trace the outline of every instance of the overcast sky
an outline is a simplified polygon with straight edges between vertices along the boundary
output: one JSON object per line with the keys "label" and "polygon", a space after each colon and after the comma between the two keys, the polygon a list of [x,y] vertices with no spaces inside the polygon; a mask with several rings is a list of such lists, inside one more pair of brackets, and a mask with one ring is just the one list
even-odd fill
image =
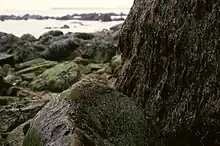
{"label": "overcast sky", "polygon": [[0,9],[3,10],[10,9],[14,10],[31,9],[46,9],[54,7],[100,7],[109,8],[122,7],[129,8],[132,6],[133,2],[133,0],[0,0]]}

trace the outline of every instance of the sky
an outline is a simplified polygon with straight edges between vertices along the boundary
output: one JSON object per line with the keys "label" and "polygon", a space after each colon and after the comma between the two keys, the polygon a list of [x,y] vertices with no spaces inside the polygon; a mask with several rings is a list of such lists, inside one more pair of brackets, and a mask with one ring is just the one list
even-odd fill
{"label": "sky", "polygon": [[133,2],[133,0],[0,0],[0,10],[7,10],[5,9],[12,10],[18,10],[43,9],[47,9],[57,7],[94,7],[113,8],[129,8],[132,6]]}

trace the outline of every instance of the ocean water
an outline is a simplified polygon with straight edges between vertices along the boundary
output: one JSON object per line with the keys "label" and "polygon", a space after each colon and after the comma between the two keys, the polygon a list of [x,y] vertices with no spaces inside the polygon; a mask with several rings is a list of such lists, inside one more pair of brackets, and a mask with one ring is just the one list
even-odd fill
{"label": "ocean water", "polygon": [[[104,29],[108,29],[113,26],[120,23],[123,23],[123,21],[102,22],[96,21],[90,21],[68,20],[26,20],[9,20],[0,22],[0,31],[2,32],[11,33],[19,37],[23,35],[28,33],[33,35],[37,38],[42,34],[50,30],[60,30],[64,32],[64,33],[71,32],[92,32],[99,31]],[[120,12],[128,14],[129,10],[128,8],[107,9],[83,8],[78,8],[76,9],[59,9],[37,10],[28,11],[22,10],[0,10],[0,15],[19,15],[21,16],[27,14],[38,15],[47,16],[62,16],[70,14],[79,13],[77,14],[86,13],[92,13],[94,12],[99,13],[103,13],[114,12],[119,14]],[[67,29],[59,29],[64,25],[67,25],[71,28]],[[55,27],[55,29],[45,29],[45,27]],[[82,25],[78,23],[82,23],[84,25]]]}

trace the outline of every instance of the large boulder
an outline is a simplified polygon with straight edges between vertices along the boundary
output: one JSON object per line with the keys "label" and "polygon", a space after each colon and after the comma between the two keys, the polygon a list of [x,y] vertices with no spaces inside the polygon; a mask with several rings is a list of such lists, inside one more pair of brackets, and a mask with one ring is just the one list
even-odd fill
{"label": "large boulder", "polygon": [[166,1],[146,0],[135,0],[130,12],[121,30],[118,48],[122,54],[122,58],[124,66],[116,84],[118,90],[130,97],[145,110],[146,122],[148,125],[146,131],[149,138],[146,145],[159,146],[167,145],[168,146],[212,146],[220,145],[220,133],[219,135],[220,123],[219,119],[220,111],[220,89],[220,57],[219,40],[220,36],[219,25],[219,21],[220,1],[192,0],[170,0]]}
{"label": "large boulder", "polygon": [[85,45],[82,50],[82,57],[88,59],[92,59],[96,61],[98,63],[104,63],[109,62],[116,53],[116,45],[115,47],[112,43],[102,40],[97,39],[99,40],[94,40],[90,41],[87,43]]}
{"label": "large boulder", "polygon": [[72,146],[89,145],[87,146],[122,145],[145,145],[145,140],[143,130],[145,129],[143,125],[143,111],[141,111],[131,99],[109,87],[101,78],[91,75],[86,77],[82,80],[75,84],[70,88],[62,93],[55,99],[50,101],[36,116],[33,120],[27,133],[24,139],[23,146],[41,145]]}
{"label": "large boulder", "polygon": [[79,65],[74,62],[63,62],[65,63],[61,63],[47,70],[41,74],[30,83],[30,87],[34,90],[42,91],[43,90],[48,90],[54,92],[62,92],[62,91],[67,89],[68,88],[73,84],[79,80],[81,75],[79,71]]}
{"label": "large boulder", "polygon": [[11,34],[7,34],[7,33],[0,32],[0,53],[10,53],[17,44],[19,44],[20,39],[17,37]]}
{"label": "large boulder", "polygon": [[72,38],[63,38],[65,39],[60,39],[56,41],[55,40],[51,43],[47,49],[44,54],[44,58],[49,60],[53,60],[58,61],[67,57],[71,55],[71,53],[75,51],[79,46],[78,41],[76,39]]}

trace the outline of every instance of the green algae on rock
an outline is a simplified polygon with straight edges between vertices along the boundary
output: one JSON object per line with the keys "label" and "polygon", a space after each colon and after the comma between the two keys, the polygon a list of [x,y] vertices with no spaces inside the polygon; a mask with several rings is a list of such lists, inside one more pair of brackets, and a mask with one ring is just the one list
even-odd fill
{"label": "green algae on rock", "polygon": [[47,70],[41,74],[34,80],[30,83],[30,87],[34,90],[43,91],[41,90],[46,90],[54,92],[61,92],[65,90],[80,79],[81,75],[79,71],[79,65],[74,62],[69,61],[67,62],[61,63]]}
{"label": "green algae on rock", "polygon": [[[32,146],[32,143],[43,142],[38,145],[54,145],[71,146],[77,143],[80,145],[90,144],[92,146],[94,145],[101,146],[109,144],[114,145],[130,145],[135,146],[144,145],[145,140],[144,135],[143,111],[139,109],[131,99],[109,87],[100,77],[93,75],[89,75],[84,78],[62,93],[55,99],[50,101],[36,116],[33,120],[27,133],[25,136],[23,146]],[[36,132],[38,136],[35,138]]]}

